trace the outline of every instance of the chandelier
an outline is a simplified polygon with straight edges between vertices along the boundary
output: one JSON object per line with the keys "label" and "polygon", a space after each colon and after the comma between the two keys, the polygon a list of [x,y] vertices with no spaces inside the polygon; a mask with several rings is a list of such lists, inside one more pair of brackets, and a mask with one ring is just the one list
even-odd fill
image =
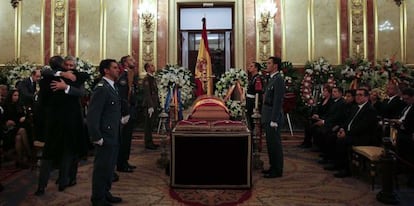
{"label": "chandelier", "polygon": [[21,0],[11,0],[10,2],[12,7],[15,8],[18,6],[19,2],[19,1],[23,1]]}

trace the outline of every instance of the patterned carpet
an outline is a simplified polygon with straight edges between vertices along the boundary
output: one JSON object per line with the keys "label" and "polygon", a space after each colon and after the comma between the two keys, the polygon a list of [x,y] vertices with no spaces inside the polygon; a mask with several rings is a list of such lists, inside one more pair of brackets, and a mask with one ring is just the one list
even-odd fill
{"label": "patterned carpet", "polygon": [[[219,205],[223,206],[234,205],[248,206],[303,205],[384,205],[376,201],[375,197],[381,187],[376,184],[376,189],[371,191],[369,183],[365,180],[354,178],[335,179],[331,172],[325,171],[316,163],[317,153],[297,148],[298,140],[284,140],[285,168],[283,178],[265,179],[261,177],[260,171],[253,171],[253,190],[219,190],[169,189],[169,177],[164,174],[164,170],[157,168],[156,161],[160,156],[160,151],[144,151],[141,139],[134,139],[133,144],[133,150],[130,162],[138,167],[134,173],[120,173],[120,181],[113,184],[112,193],[123,198],[124,202],[116,205],[149,205],[164,206],[195,205],[199,206],[210,205]],[[0,180],[5,187],[4,191],[0,193],[0,205],[90,205],[92,163],[93,157],[89,157],[87,161],[83,161],[79,169],[78,184],[73,187],[68,188],[63,192],[58,192],[57,187],[54,183],[57,175],[55,171],[52,175],[44,196],[38,197],[33,195],[36,188],[37,178],[37,171],[23,170],[14,170],[12,165],[4,165],[0,173]],[[401,205],[410,205],[414,200],[414,190],[401,186],[397,192],[401,199]],[[262,159],[267,163],[266,153],[262,151]]]}

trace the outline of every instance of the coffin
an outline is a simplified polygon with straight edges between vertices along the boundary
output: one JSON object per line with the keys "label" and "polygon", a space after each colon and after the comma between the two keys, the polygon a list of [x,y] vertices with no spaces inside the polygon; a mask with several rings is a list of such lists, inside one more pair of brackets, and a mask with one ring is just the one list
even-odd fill
{"label": "coffin", "polygon": [[188,118],[188,119],[201,120],[211,121],[222,120],[227,120],[231,117],[229,111],[225,105],[225,103],[221,99],[214,96],[202,95],[204,96],[199,96],[194,102],[191,108],[193,108],[192,109]]}
{"label": "coffin", "polygon": [[252,144],[249,130],[243,122],[229,120],[229,115],[228,110],[219,98],[202,97],[194,103],[191,114],[188,119],[184,120],[178,122],[172,133],[171,144],[171,154],[170,181],[171,187],[182,188],[251,188],[251,160]]}

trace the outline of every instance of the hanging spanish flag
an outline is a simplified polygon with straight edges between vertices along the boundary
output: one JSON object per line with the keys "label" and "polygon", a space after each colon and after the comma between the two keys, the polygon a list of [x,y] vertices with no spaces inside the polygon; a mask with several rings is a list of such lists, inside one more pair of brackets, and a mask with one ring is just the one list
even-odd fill
{"label": "hanging spanish flag", "polygon": [[195,70],[195,75],[197,79],[201,82],[203,88],[207,90],[207,95],[212,95],[213,84],[213,80],[211,62],[211,58],[209,50],[207,34],[206,27],[206,19],[202,18],[203,27],[202,29],[202,33],[200,41],[198,53],[197,62]]}

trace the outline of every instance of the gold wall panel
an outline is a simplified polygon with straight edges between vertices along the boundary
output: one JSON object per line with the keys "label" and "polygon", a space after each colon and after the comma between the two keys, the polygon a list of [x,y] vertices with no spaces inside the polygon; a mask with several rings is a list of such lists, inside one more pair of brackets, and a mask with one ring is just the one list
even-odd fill
{"label": "gold wall panel", "polygon": [[18,10],[13,9],[10,4],[10,1],[0,1],[0,36],[1,34],[0,41],[0,55],[0,65],[4,64],[14,59],[15,59],[16,48],[15,45],[15,41],[17,41],[17,34],[15,34],[16,25],[15,24],[15,14]]}
{"label": "gold wall panel", "polygon": [[283,10],[284,17],[284,22],[282,26],[285,31],[282,33],[286,34],[284,37],[284,57],[283,59],[291,62],[295,65],[304,65],[310,56],[309,52],[309,48],[310,29],[308,24],[309,20],[308,16],[310,7],[310,0],[284,0],[284,12]]}
{"label": "gold wall panel", "polygon": [[111,58],[119,60],[123,56],[129,54],[130,32],[130,26],[131,22],[130,17],[129,0],[119,1],[107,0],[106,3],[106,56],[107,58]]}
{"label": "gold wall panel", "polygon": [[101,19],[100,0],[87,0],[89,1],[82,0],[78,0],[77,3],[77,26],[78,32],[77,38],[77,48],[76,55],[81,58],[89,61],[94,64],[99,64],[100,60],[101,43],[100,32]]}
{"label": "gold wall panel", "polygon": [[414,65],[414,18],[414,1],[406,1],[404,2],[406,5],[406,29],[407,29],[405,38],[406,40],[406,46],[405,44],[406,52],[406,61],[405,63],[409,64]]}
{"label": "gold wall panel", "polygon": [[43,64],[43,47],[42,49],[43,44],[42,37],[44,33],[41,29],[42,27],[42,18],[43,0],[32,0],[30,1],[25,1],[21,2],[19,6],[23,7],[22,8],[21,19],[22,17],[21,30],[21,42],[20,47],[22,60],[23,60],[38,64]]}
{"label": "gold wall panel", "polygon": [[[376,51],[375,56],[376,60],[386,58],[390,58],[395,55],[397,60],[401,61],[401,33],[402,35],[401,26],[400,7],[396,6],[394,1],[384,0],[375,0],[375,8],[376,26],[375,24],[377,42],[376,40]],[[394,29],[390,29],[391,26]]]}
{"label": "gold wall panel", "polygon": [[339,31],[338,29],[340,24],[339,13],[339,9],[338,0],[315,0],[313,7],[313,22],[312,24],[314,29],[313,36],[312,44],[313,46],[312,59],[315,59],[319,57],[324,57],[332,64],[339,64],[340,56],[339,52],[340,48],[339,41]]}

